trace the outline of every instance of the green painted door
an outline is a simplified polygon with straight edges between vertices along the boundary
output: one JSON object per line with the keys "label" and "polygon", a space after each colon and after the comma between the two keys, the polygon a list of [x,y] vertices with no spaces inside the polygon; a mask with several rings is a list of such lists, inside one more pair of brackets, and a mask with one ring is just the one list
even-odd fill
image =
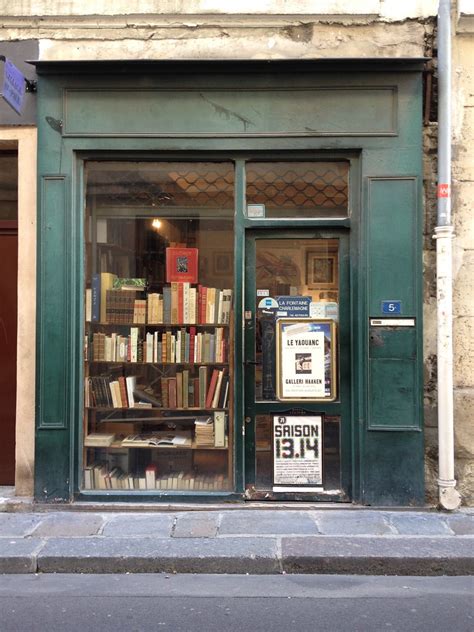
{"label": "green painted door", "polygon": [[349,500],[351,496],[351,389],[349,261],[349,236],[347,231],[314,229],[292,230],[280,229],[248,230],[245,242],[245,343],[244,366],[245,402],[245,474],[246,494],[249,499]]}

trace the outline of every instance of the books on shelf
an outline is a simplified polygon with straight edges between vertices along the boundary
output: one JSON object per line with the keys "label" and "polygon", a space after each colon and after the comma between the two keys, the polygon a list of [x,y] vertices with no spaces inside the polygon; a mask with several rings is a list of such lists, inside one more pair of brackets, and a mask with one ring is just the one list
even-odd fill
{"label": "books on shelf", "polygon": [[222,474],[211,476],[197,473],[190,470],[183,470],[162,473],[153,465],[148,466],[145,470],[132,473],[117,466],[111,468],[105,463],[94,463],[84,468],[84,490],[101,489],[148,490],[152,489],[164,491],[183,491],[187,490],[202,491],[214,491],[226,489],[228,485],[228,478]]}
{"label": "books on shelf", "polygon": [[94,361],[121,362],[175,363],[180,364],[220,363],[225,364],[228,360],[228,343],[222,327],[215,327],[212,332],[197,332],[194,326],[188,328],[183,327],[175,331],[170,330],[164,331],[147,332],[142,339],[139,327],[131,327],[128,336],[113,332],[108,335],[101,332],[96,332],[92,334],[91,354],[90,359]]}
{"label": "books on shelf", "polygon": [[[217,324],[229,324],[232,301],[232,290],[202,286],[192,287],[190,283],[175,281],[164,287],[162,293],[154,292],[145,294],[145,279],[122,279],[111,273],[93,274],[91,288],[86,289],[86,321],[116,324]],[[130,285],[119,285],[129,281]]]}
{"label": "books on shelf", "polygon": [[116,380],[111,376],[90,376],[85,378],[85,407],[123,408],[132,408],[137,405],[134,397],[134,393],[136,382],[136,376],[119,376]]}

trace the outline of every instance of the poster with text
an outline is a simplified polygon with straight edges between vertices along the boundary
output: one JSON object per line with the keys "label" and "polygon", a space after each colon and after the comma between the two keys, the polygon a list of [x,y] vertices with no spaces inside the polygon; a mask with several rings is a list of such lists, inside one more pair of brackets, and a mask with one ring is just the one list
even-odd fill
{"label": "poster with text", "polygon": [[329,401],[335,399],[336,392],[335,365],[336,356],[335,323],[327,320],[305,319],[279,319],[277,323],[278,332],[277,339],[278,350],[277,373],[277,396],[279,400],[296,400]]}
{"label": "poster with text", "polygon": [[274,462],[273,486],[322,486],[322,414],[312,416],[273,416],[273,440]]}

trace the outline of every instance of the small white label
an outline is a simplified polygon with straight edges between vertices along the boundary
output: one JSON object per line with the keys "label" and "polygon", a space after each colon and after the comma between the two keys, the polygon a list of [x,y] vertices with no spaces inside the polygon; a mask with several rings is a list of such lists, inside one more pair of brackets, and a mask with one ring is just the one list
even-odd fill
{"label": "small white label", "polygon": [[269,289],[257,289],[257,296],[260,297],[266,297],[270,295],[270,293]]}
{"label": "small white label", "polygon": [[278,308],[278,304],[276,300],[274,298],[268,297],[263,297],[258,304],[258,308],[261,309],[274,309]]}
{"label": "small white label", "polygon": [[392,318],[384,319],[370,318],[370,326],[383,327],[415,327],[415,318]]}
{"label": "small white label", "polygon": [[247,207],[247,217],[252,218],[264,218],[265,216],[265,205],[263,204],[248,204]]}

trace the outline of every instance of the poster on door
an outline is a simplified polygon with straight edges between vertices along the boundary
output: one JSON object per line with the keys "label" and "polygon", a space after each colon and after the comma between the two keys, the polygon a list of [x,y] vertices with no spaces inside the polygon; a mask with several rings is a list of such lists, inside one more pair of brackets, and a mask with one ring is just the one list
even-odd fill
{"label": "poster on door", "polygon": [[299,488],[307,486],[313,487],[322,485],[322,415],[304,416],[285,416],[279,415],[273,417],[273,446],[274,460],[273,485],[274,489],[281,487],[289,487],[294,486]]}
{"label": "poster on door", "polygon": [[330,401],[336,398],[336,326],[333,321],[313,319],[278,319],[277,324],[277,398],[282,401]]}

